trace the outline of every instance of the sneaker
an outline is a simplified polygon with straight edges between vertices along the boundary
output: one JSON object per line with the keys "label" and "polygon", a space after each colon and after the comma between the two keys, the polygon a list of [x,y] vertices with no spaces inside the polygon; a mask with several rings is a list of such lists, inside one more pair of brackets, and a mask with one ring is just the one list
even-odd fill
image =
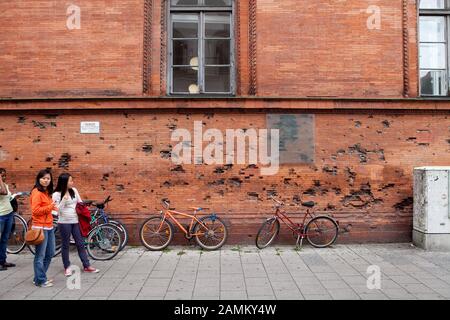
{"label": "sneaker", "polygon": [[66,267],[64,274],[66,277],[70,277],[71,276],[73,272],[69,266],[67,269]]}
{"label": "sneaker", "polygon": [[0,271],[6,271],[7,269],[7,267],[3,265],[0,265]]}
{"label": "sneaker", "polygon": [[[45,282],[47,283],[53,283],[53,279],[50,279]],[[37,285],[36,284],[35,281],[33,279],[33,284]]]}
{"label": "sneaker", "polygon": [[86,268],[84,268],[84,272],[91,273],[97,273],[101,270],[95,268],[91,266],[90,266]]}
{"label": "sneaker", "polygon": [[42,288],[53,287],[53,283],[49,280],[50,281],[46,281],[45,283],[38,285],[37,286]]}

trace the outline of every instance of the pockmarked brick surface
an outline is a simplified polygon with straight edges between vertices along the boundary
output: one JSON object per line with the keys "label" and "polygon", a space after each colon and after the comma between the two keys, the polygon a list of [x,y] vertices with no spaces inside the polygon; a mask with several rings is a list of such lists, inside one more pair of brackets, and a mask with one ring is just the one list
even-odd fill
{"label": "pockmarked brick surface", "polygon": [[[73,175],[78,189],[84,199],[100,200],[111,194],[113,200],[108,209],[114,216],[127,224],[133,243],[137,243],[138,227],[146,217],[159,211],[161,198],[169,198],[173,206],[180,210],[187,210],[191,206],[209,207],[227,220],[230,231],[230,243],[252,243],[260,225],[273,211],[269,195],[275,195],[289,203],[288,211],[294,213],[302,210],[298,204],[302,201],[312,200],[317,202],[316,211],[333,215],[339,221],[341,228],[339,242],[375,241],[382,242],[410,240],[412,227],[412,172],[414,167],[426,165],[449,165],[449,136],[450,118],[444,114],[353,114],[321,112],[315,115],[315,164],[283,164],[276,175],[262,177],[259,166],[239,165],[173,164],[170,152],[177,142],[171,140],[172,130],[184,128],[193,131],[194,121],[202,121],[203,129],[216,128],[225,133],[226,129],[266,128],[266,114],[262,112],[237,112],[229,111],[203,112],[179,111],[148,111],[111,111],[107,113],[91,111],[57,111],[43,115],[31,112],[15,113],[3,113],[0,118],[0,166],[7,168],[9,175],[8,182],[13,191],[31,190],[37,170],[48,167],[53,169],[55,178],[61,173],[67,171]],[[80,134],[80,121],[100,121],[101,134]],[[282,227],[281,242],[294,243],[294,237]],[[24,199],[21,209],[25,216],[29,216],[28,199]],[[180,234],[176,241],[184,241]]]}

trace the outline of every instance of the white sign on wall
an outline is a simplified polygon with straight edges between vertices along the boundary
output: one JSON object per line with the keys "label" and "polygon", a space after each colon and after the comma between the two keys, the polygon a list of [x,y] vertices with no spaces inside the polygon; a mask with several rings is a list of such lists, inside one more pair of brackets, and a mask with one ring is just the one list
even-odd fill
{"label": "white sign on wall", "polygon": [[81,122],[80,125],[80,133],[83,134],[99,134],[100,132],[100,122],[94,122],[90,121],[92,122]]}

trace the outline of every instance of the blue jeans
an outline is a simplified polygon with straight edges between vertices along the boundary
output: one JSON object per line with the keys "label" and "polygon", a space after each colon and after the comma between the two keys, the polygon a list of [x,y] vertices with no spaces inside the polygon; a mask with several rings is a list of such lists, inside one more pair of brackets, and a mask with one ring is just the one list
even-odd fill
{"label": "blue jeans", "polygon": [[0,264],[2,265],[6,263],[6,257],[7,259],[6,253],[8,241],[11,231],[14,219],[14,214],[12,211],[11,213],[6,215],[0,216]]}
{"label": "blue jeans", "polygon": [[58,228],[60,232],[62,240],[62,257],[64,268],[67,269],[71,264],[69,259],[70,241],[70,236],[72,235],[76,245],[80,259],[82,262],[84,268],[90,267],[90,264],[87,255],[83,238],[81,234],[80,228],[78,223],[74,224],[63,224],[59,223]]}
{"label": "blue jeans", "polygon": [[35,247],[36,251],[34,261],[34,281],[36,285],[40,285],[45,283],[48,280],[46,274],[50,265],[52,259],[55,253],[55,229],[50,230],[44,230],[44,241],[39,245]]}

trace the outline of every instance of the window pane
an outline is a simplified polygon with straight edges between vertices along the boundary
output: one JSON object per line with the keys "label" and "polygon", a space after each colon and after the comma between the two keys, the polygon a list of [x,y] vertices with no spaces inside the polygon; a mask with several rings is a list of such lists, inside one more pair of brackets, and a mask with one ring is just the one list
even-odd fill
{"label": "window pane", "polygon": [[420,16],[420,42],[445,42],[445,18],[442,16]]}
{"label": "window pane", "polygon": [[172,14],[173,28],[173,38],[198,38],[198,23],[199,17],[195,14]]}
{"label": "window pane", "polygon": [[216,13],[212,14],[205,14],[205,36],[211,38],[226,38],[230,37],[230,14],[226,13]]}
{"label": "window pane", "polygon": [[429,70],[421,70],[420,74],[421,94],[424,95],[447,95],[447,87],[445,79],[447,73],[443,70],[441,71]]}
{"label": "window pane", "polygon": [[208,6],[231,6],[231,0],[205,0],[205,5]]}
{"label": "window pane", "polygon": [[205,40],[205,62],[207,65],[213,64],[217,65],[230,64],[230,40]]}
{"label": "window pane", "polygon": [[444,9],[445,7],[445,0],[420,0],[420,8],[423,9]]}
{"label": "window pane", "polygon": [[173,40],[173,65],[191,65],[191,59],[198,57],[198,40]]}
{"label": "window pane", "polygon": [[197,77],[198,72],[195,68],[187,67],[173,67],[173,92],[178,93],[189,93],[193,94],[198,93],[198,75]]}
{"label": "window pane", "polygon": [[201,0],[171,0],[171,5],[174,6],[194,5],[198,5],[200,1]]}
{"label": "window pane", "polygon": [[230,92],[230,67],[205,67],[205,92]]}
{"label": "window pane", "polygon": [[423,42],[420,46],[420,69],[445,69],[446,67],[445,48],[445,44],[438,44],[440,43],[432,44],[423,44]]}

